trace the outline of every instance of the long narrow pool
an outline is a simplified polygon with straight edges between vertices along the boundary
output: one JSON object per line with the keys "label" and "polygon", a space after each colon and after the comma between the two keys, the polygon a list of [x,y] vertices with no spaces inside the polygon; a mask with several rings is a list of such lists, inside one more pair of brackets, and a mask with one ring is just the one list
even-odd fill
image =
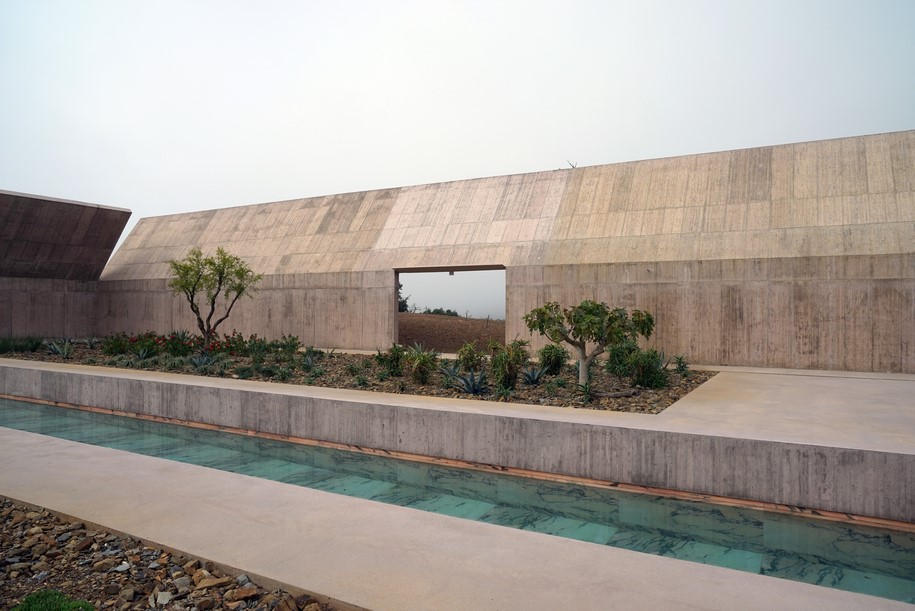
{"label": "long narrow pool", "polygon": [[135,419],[0,399],[0,426],[253,476],[437,513],[692,561],[915,603],[915,534],[746,509],[456,468]]}

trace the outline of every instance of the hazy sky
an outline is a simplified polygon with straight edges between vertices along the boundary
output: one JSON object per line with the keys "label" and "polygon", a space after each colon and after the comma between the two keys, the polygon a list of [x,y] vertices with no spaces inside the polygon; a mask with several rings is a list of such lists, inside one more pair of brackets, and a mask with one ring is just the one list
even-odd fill
{"label": "hazy sky", "polygon": [[[136,219],[152,215],[332,193],[567,167],[567,161],[586,165],[915,128],[915,0],[820,1],[520,2],[173,2],[0,0],[0,188],[130,208]],[[466,304],[444,304],[464,312]]]}

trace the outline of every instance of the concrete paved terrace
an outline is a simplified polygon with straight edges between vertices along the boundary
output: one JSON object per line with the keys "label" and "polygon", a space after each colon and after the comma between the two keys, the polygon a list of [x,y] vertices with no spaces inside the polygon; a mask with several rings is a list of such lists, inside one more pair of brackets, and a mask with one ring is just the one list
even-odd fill
{"label": "concrete paved terrace", "polygon": [[[0,494],[102,525],[296,587],[310,590],[356,605],[380,609],[528,609],[560,606],[585,609],[624,608],[816,608],[847,609],[904,608],[901,603],[805,584],[444,516],[230,473],[0,428]],[[505,412],[525,418],[612,424],[628,428],[683,432],[886,452],[911,460],[915,450],[915,376],[742,369],[726,371],[658,416],[393,396],[398,403],[436,410]],[[115,372],[110,369],[0,360],[0,392],[9,394],[10,365],[48,372],[70,371],[241,388],[272,388],[283,394],[352,397],[353,392],[143,372]],[[901,472],[897,483],[911,499],[912,472]]]}

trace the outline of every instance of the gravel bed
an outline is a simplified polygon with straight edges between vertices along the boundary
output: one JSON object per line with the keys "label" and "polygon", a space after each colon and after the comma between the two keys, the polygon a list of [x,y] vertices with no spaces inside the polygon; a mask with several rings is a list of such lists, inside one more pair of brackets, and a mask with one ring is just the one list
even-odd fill
{"label": "gravel bed", "polygon": [[0,609],[11,609],[31,593],[46,589],[57,590],[76,600],[85,600],[99,609],[132,610],[160,609],[187,610],[229,609],[233,610],[330,611],[331,607],[306,595],[296,596],[281,590],[269,590],[260,586],[244,574],[226,574],[208,562],[144,545],[140,541],[58,518],[49,511],[28,507],[0,497]]}

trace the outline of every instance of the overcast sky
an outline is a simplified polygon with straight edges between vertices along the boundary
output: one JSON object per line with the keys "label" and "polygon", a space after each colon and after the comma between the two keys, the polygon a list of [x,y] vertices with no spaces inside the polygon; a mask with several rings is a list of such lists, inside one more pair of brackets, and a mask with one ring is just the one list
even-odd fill
{"label": "overcast sky", "polygon": [[[0,189],[127,207],[135,212],[127,230],[142,216],[413,184],[586,165],[915,128],[915,0],[740,1],[450,2],[173,2],[0,0]],[[441,304],[463,312],[475,305]]]}

